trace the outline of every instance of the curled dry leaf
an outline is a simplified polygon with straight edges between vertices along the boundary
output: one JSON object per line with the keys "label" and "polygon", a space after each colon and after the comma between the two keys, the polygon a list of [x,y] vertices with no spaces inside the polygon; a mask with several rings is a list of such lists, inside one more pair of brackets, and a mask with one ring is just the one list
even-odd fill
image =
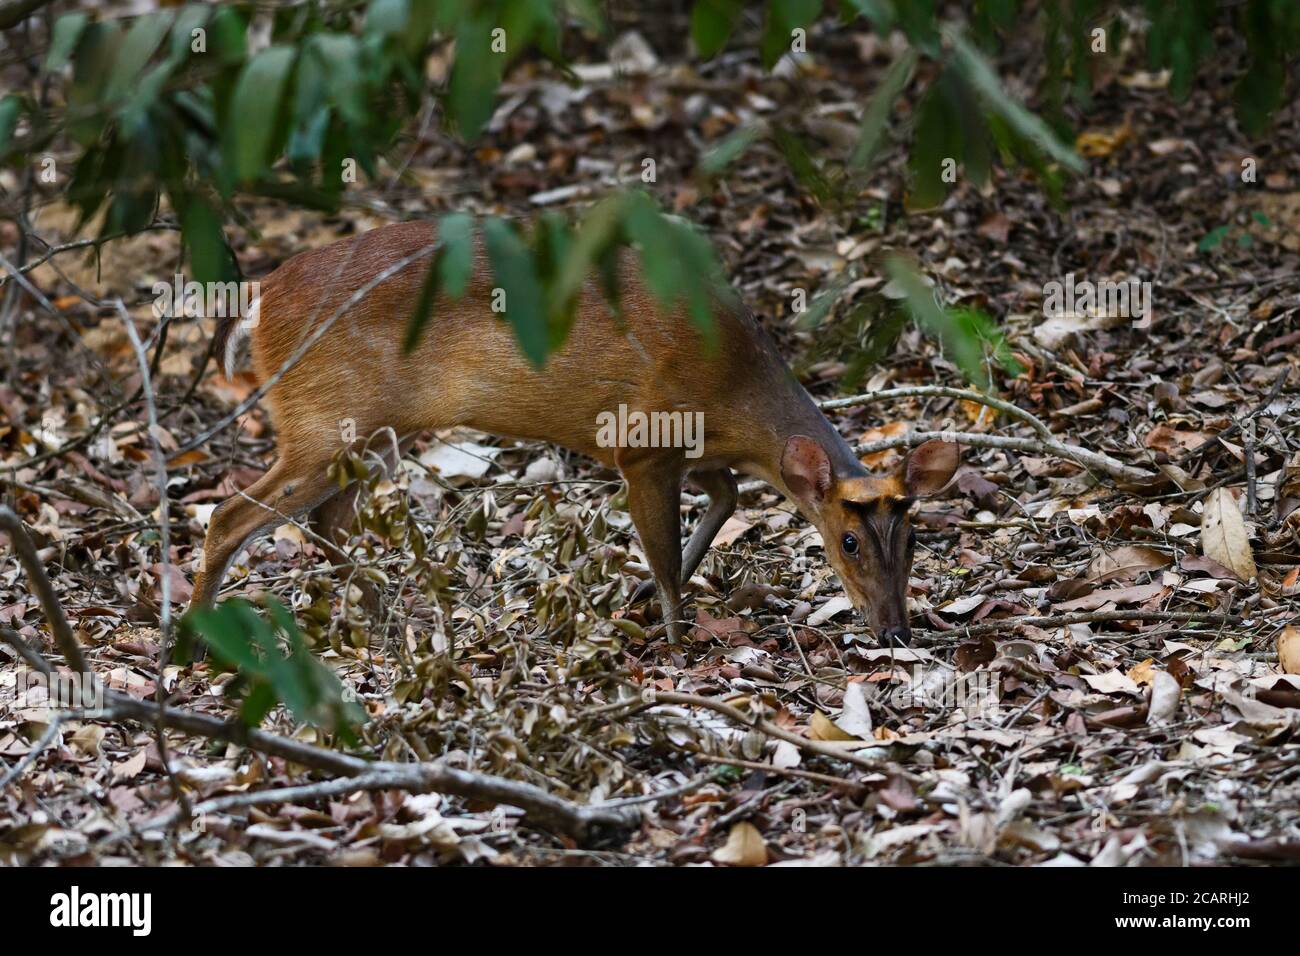
{"label": "curled dry leaf", "polygon": [[1131,580],[1141,572],[1159,570],[1171,564],[1170,557],[1150,547],[1144,546],[1125,546],[1114,550],[1102,552],[1089,565],[1086,575],[1088,580],[1098,584],[1114,580]]}
{"label": "curled dry leaf", "polygon": [[1206,501],[1202,522],[1202,549],[1204,554],[1227,568],[1243,582],[1256,575],[1256,567],[1244,522],[1236,500],[1226,488],[1220,488],[1211,493]]}
{"label": "curled dry leaf", "polygon": [[769,860],[767,848],[760,832],[749,822],[741,821],[731,827],[726,843],[712,854],[713,861],[721,864],[737,866],[765,866]]}
{"label": "curled dry leaf", "polygon": [[863,684],[858,681],[847,685],[844,697],[842,713],[835,723],[839,729],[858,739],[871,739],[873,728],[872,719],[867,702]]}
{"label": "curled dry leaf", "polygon": [[1168,671],[1153,671],[1151,682],[1151,696],[1147,718],[1148,725],[1158,725],[1168,723],[1177,711],[1181,696],[1182,689],[1180,683]]}
{"label": "curled dry leaf", "polygon": [[816,711],[811,718],[808,735],[810,739],[826,741],[849,741],[857,739],[851,734],[843,730],[820,711]]}
{"label": "curled dry leaf", "polygon": [[1288,624],[1277,638],[1277,649],[1282,670],[1289,674],[1300,674],[1300,631]]}

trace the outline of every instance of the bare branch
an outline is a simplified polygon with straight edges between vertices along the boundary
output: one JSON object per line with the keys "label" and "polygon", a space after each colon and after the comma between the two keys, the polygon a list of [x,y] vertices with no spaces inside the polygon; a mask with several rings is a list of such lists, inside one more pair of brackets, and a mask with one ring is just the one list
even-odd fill
{"label": "bare branch", "polygon": [[31,587],[40,602],[48,623],[55,643],[70,667],[82,674],[89,674],[90,670],[79,644],[69,624],[41,560],[22,520],[8,506],[0,505],[0,530],[8,534],[13,549],[28,578]]}

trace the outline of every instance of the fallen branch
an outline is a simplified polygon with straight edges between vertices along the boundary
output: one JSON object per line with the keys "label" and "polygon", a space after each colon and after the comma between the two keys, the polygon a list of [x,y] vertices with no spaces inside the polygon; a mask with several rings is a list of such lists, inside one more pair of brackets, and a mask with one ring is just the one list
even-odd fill
{"label": "fallen branch", "polygon": [[[485,774],[449,767],[439,762],[417,763],[373,762],[216,718],[171,707],[164,707],[111,690],[105,692],[105,708],[82,714],[92,719],[129,720],[152,726],[160,722],[163,726],[202,737],[229,742],[315,769],[348,778],[329,782],[334,789],[321,792],[340,793],[363,789],[399,789],[411,792],[437,792],[493,804],[506,804],[523,809],[531,822],[544,829],[566,835],[583,844],[598,844],[635,826],[637,816],[614,807],[576,805],[532,785]],[[290,799],[282,794],[272,802]],[[8,640],[6,632],[0,632],[0,638]]]}
{"label": "fallen branch", "polygon": [[[636,821],[636,815],[600,805],[580,807],[528,784],[452,768],[435,763],[402,764],[384,762],[366,765],[372,768],[355,776],[307,784],[222,796],[199,803],[194,808],[194,814],[212,814],[245,807],[312,801],[359,791],[398,790],[414,793],[438,792],[496,804],[506,804],[522,808],[534,824],[551,831],[565,834],[584,844],[598,844],[627,830]],[[170,826],[183,816],[178,808],[141,826],[141,830],[158,829]]]}
{"label": "fallen branch", "polygon": [[39,739],[22,758],[0,778],[0,790],[19,777],[40,755],[54,740],[60,731],[61,723],[66,718],[65,714],[56,712],[52,717],[45,731]]}
{"label": "fallen branch", "polygon": [[23,522],[9,507],[0,505],[0,530],[8,535],[12,547],[44,612],[55,644],[71,668],[82,674],[91,673],[76,637],[73,633],[41,560]]}
{"label": "fallen branch", "polygon": [[859,445],[854,451],[859,455],[915,445],[934,438],[958,442],[975,447],[1010,449],[1038,454],[1052,454],[1071,460],[1092,471],[1100,472],[1119,480],[1132,483],[1151,481],[1155,475],[1125,464],[1105,454],[1060,442],[1042,420],[1011,402],[970,390],[938,386],[917,386],[876,391],[817,403],[824,411],[906,397],[942,397],[975,402],[1005,413],[1030,425],[1038,435],[1038,439],[953,432],[912,432],[907,435]]}
{"label": "fallen branch", "polygon": [[855,446],[855,454],[864,455],[888,449],[908,447],[934,439],[962,444],[974,447],[1012,450],[1039,455],[1054,455],[1070,460],[1091,471],[1100,472],[1121,481],[1135,484],[1152,481],[1157,475],[1125,464],[1105,454],[1062,443],[1054,438],[1033,438],[947,431],[931,432],[914,431],[896,438],[879,440]]}
{"label": "fallen branch", "polygon": [[843,398],[822,401],[817,403],[820,409],[830,410],[867,404],[872,402],[911,397],[941,397],[968,401],[984,405],[1026,422],[1044,438],[1055,439],[1048,426],[1033,414],[1006,400],[970,390],[941,386],[913,386],[876,391]]}
{"label": "fallen branch", "polygon": [[1123,621],[1169,622],[1203,622],[1209,624],[1225,625],[1246,623],[1247,619],[1237,615],[1214,613],[1172,612],[1144,610],[1111,610],[1105,611],[1079,612],[1045,616],[1021,616],[1004,618],[984,623],[957,627],[950,631],[935,631],[914,636],[913,643],[921,646],[942,643],[949,637],[961,638],[995,633],[1024,624],[1042,628],[1064,626],[1080,623]]}

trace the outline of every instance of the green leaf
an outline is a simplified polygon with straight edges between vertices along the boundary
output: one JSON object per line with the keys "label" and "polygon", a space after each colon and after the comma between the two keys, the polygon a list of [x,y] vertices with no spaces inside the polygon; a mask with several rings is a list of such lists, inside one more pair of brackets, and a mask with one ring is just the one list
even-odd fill
{"label": "green leaf", "polygon": [[[492,35],[495,24],[489,11],[480,11],[462,21],[456,35],[455,57],[448,86],[448,113],[457,125],[462,138],[469,140],[476,138],[491,116],[509,48],[506,53],[492,52]],[[513,39],[507,35],[507,44]]]}
{"label": "green leaf", "polygon": [[439,291],[445,291],[451,298],[459,298],[465,293],[472,271],[474,222],[470,214],[452,213],[440,217],[437,229],[439,247],[433,256],[406,331],[403,347],[407,354],[413,350],[430,318]]}
{"label": "green leaf", "polygon": [[464,295],[471,277],[473,262],[473,251],[474,221],[471,215],[463,213],[451,213],[441,216],[438,222],[438,235],[444,250],[441,275],[442,286],[448,295],[456,299]]}
{"label": "green leaf", "polygon": [[226,685],[227,696],[244,696],[240,719],[255,727],[281,700],[295,717],[339,734],[345,741],[356,742],[351,727],[366,720],[364,710],[344,697],[343,686],[336,675],[310,653],[289,610],[273,599],[267,599],[267,618],[245,601],[233,598],[214,608],[195,609],[181,619],[178,650],[183,650],[200,637],[212,651],[216,666],[236,670],[236,678]]}
{"label": "green leaf", "polygon": [[400,34],[406,27],[410,14],[409,0],[374,0],[367,9],[365,20],[365,29],[367,33],[383,36]]}
{"label": "green leaf", "polygon": [[934,0],[903,0],[898,9],[898,25],[911,44],[929,56],[937,56],[939,52],[939,35],[936,29],[937,22]]}
{"label": "green leaf", "polygon": [[[617,247],[621,235],[622,223],[629,201],[629,194],[618,193],[604,199],[584,215],[551,288],[552,296],[563,304],[575,301],[593,266],[604,263],[616,271],[605,277],[605,290],[612,303],[617,297]],[[610,261],[606,263],[607,253]]]}
{"label": "green leaf", "polygon": [[111,102],[121,98],[141,74],[169,31],[174,17],[171,10],[138,17],[123,40],[103,95],[104,100]]}
{"label": "green leaf", "polygon": [[985,388],[989,386],[989,375],[985,363],[986,343],[993,342],[997,351],[1005,348],[993,322],[974,310],[944,310],[935,300],[934,293],[910,264],[900,257],[894,255],[885,262],[887,274],[903,293],[906,307],[916,322],[940,341],[945,354],[971,382]]}
{"label": "green leaf", "polygon": [[541,286],[536,273],[533,258],[524,242],[506,221],[493,217],[484,222],[485,242],[497,285],[505,294],[505,316],[510,323],[526,357],[537,369],[543,365],[548,354],[549,337],[543,302]]}
{"label": "green leaf", "polygon": [[54,25],[44,68],[48,73],[60,70],[68,63],[89,20],[88,15],[83,12],[74,12],[60,16]]}
{"label": "green leaf", "polygon": [[892,0],[848,0],[848,4],[851,8],[855,9],[870,21],[875,32],[882,37],[887,37],[893,28],[896,21],[896,16]]}
{"label": "green leaf", "polygon": [[768,0],[765,29],[760,44],[761,59],[765,68],[770,69],[791,49],[795,29],[806,29],[815,21],[821,10],[822,0]]}
{"label": "green leaf", "polygon": [[1228,225],[1223,225],[1213,229],[1202,238],[1196,247],[1199,252],[1206,252],[1211,251],[1218,247],[1228,235],[1230,228]]}
{"label": "green leaf", "polygon": [[703,337],[706,349],[717,346],[718,337],[713,315],[714,299],[729,300],[733,295],[722,279],[722,270],[709,241],[687,223],[667,218],[648,195],[639,192],[629,194],[624,228],[628,237],[641,247],[642,273],[648,287],[666,309],[685,304],[689,318]]}
{"label": "green leaf", "polygon": [[213,13],[209,28],[208,55],[213,57],[218,64],[227,65],[243,62],[247,55],[247,28],[243,15],[231,6],[218,6]]}
{"label": "green leaf", "polygon": [[920,209],[932,208],[942,203],[947,194],[949,186],[942,177],[945,160],[958,160],[961,144],[951,142],[960,127],[959,121],[951,115],[948,102],[939,83],[934,83],[927,92],[918,110],[909,160],[912,182],[908,202],[909,208]]}
{"label": "green leaf", "polygon": [[740,127],[730,133],[717,145],[705,153],[700,162],[700,169],[705,175],[712,176],[718,175],[728,166],[742,155],[755,141],[768,132],[768,125],[761,120]]}
{"label": "green leaf", "polygon": [[777,145],[781,150],[792,173],[801,186],[820,203],[826,203],[833,197],[835,189],[811,153],[799,137],[785,129],[776,129],[773,134]]}
{"label": "green leaf", "polygon": [[189,203],[182,221],[182,239],[189,256],[191,274],[196,281],[207,283],[232,281],[238,278],[232,255],[225,241],[221,220],[217,213],[203,200],[194,197]]}
{"label": "green leaf", "polygon": [[20,97],[15,94],[11,94],[0,100],[0,158],[6,154],[23,105]]}
{"label": "green leaf", "polygon": [[193,41],[193,30],[205,28],[212,11],[208,5],[194,2],[181,9],[172,28],[169,46],[169,58],[180,61],[186,59],[190,54]]}
{"label": "green leaf", "polygon": [[896,101],[909,82],[917,61],[917,54],[912,50],[908,50],[893,64],[864,112],[858,138],[847,160],[847,168],[860,171],[869,168],[881,145],[890,114]]}
{"label": "green leaf", "polygon": [[742,5],[740,0],[696,0],[691,12],[691,36],[698,55],[705,60],[711,59],[723,49],[741,15]]}
{"label": "green leaf", "polygon": [[360,42],[349,34],[320,34],[313,38],[313,48],[325,67],[325,77],[332,101],[346,120],[357,126],[365,125],[367,117],[364,99],[360,61]]}
{"label": "green leaf", "polygon": [[69,131],[74,140],[84,147],[90,147],[100,139],[106,118],[98,107],[110,73],[114,68],[122,41],[121,29],[115,21],[89,23],[78,45],[73,63],[73,79],[68,94],[68,113],[77,118],[69,121]]}
{"label": "green leaf", "polygon": [[946,29],[945,35],[953,45],[957,55],[956,64],[988,108],[999,115],[1022,136],[1067,168],[1077,173],[1085,172],[1087,165],[1070,147],[1061,142],[1045,123],[1018,103],[1005,91],[992,67],[979,51],[955,29]]}
{"label": "green leaf", "polygon": [[234,182],[244,182],[258,177],[268,166],[272,158],[272,146],[277,136],[281,100],[295,53],[293,47],[273,46],[263,50],[247,63],[239,75],[228,114],[231,119],[225,130],[224,152],[229,173]]}

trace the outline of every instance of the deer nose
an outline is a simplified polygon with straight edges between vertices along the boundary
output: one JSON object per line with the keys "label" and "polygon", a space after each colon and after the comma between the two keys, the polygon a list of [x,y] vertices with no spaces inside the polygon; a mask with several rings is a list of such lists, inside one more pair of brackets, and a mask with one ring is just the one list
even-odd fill
{"label": "deer nose", "polygon": [[887,646],[906,646],[910,644],[911,636],[911,631],[909,626],[905,625],[886,627],[880,632],[881,643]]}

